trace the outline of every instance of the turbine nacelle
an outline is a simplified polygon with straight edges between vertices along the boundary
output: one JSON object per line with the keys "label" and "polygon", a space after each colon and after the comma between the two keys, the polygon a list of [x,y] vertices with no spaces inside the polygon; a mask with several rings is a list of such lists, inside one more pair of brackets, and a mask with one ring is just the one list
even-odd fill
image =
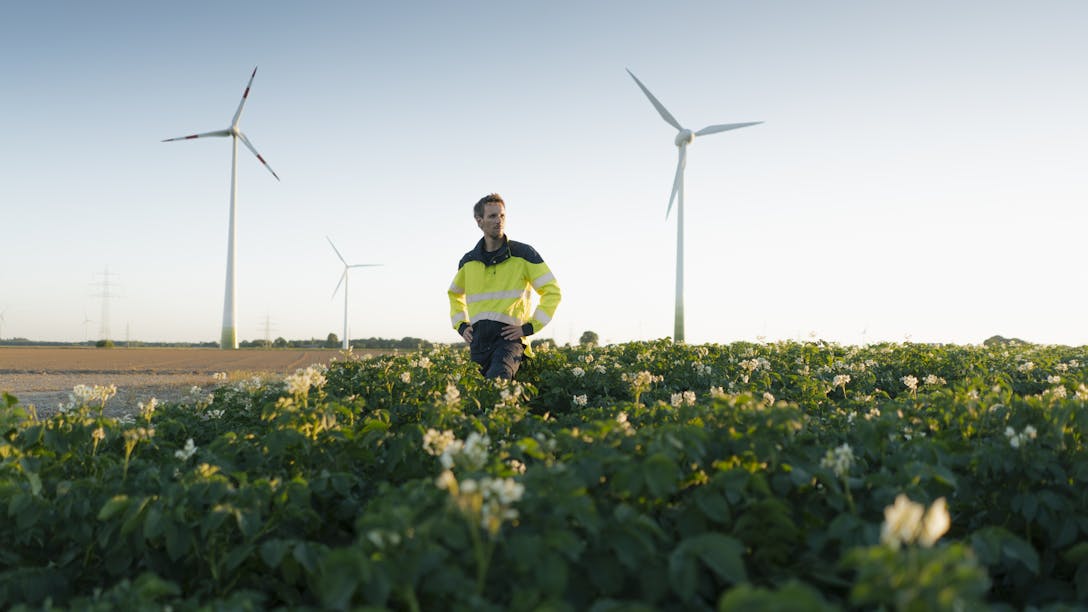
{"label": "turbine nacelle", "polygon": [[675,139],[675,145],[679,147],[693,142],[695,136],[694,132],[688,129],[682,129],[677,135]]}

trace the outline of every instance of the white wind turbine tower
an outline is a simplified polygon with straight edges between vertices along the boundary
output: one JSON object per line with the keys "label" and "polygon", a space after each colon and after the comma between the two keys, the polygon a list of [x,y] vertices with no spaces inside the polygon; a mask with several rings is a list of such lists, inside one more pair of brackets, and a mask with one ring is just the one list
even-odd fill
{"label": "white wind turbine tower", "polygon": [[162,142],[212,137],[232,137],[231,188],[226,281],[223,322],[221,337],[221,349],[238,349],[238,343],[236,329],[237,308],[235,302],[236,289],[235,266],[237,158],[237,146],[239,139],[248,148],[278,181],[278,177],[242,131],[238,128],[239,120],[257,70],[256,66],[244,91],[230,127],[222,130],[167,139]]}
{"label": "white wind turbine tower", "polygon": [[674,142],[679,150],[679,158],[666,215],[666,219],[671,211],[674,198],[677,202],[677,243],[675,317],[674,326],[674,342],[684,342],[683,277],[683,230],[684,194],[683,179],[687,146],[692,143],[695,137],[756,125],[763,122],[751,122],[711,125],[694,132],[682,126],[629,69],[627,71],[665,121],[678,130]]}
{"label": "white wind turbine tower", "polygon": [[342,283],[344,287],[344,315],[342,344],[342,348],[346,351],[349,347],[348,316],[348,290],[349,268],[374,267],[380,266],[383,264],[348,264],[329,237],[327,235],[327,239],[337,256],[344,265],[343,271],[339,281],[332,294],[334,298]]}

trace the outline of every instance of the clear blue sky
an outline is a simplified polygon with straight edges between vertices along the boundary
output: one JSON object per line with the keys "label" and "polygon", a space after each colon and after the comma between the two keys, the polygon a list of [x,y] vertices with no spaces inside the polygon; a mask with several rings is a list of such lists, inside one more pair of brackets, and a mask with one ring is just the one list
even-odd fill
{"label": "clear blue sky", "polygon": [[479,238],[470,207],[482,195],[497,190],[508,202],[508,235],[535,246],[558,276],[565,298],[543,336],[567,343],[589,329],[614,342],[665,337],[672,333],[676,217],[664,218],[676,161],[675,130],[664,123],[623,69],[630,68],[686,127],[763,120],[762,125],[696,139],[690,148],[686,176],[687,341],[820,338],[847,343],[900,340],[976,343],[996,333],[1046,343],[1088,344],[1085,232],[1088,220],[1088,4],[1082,1],[590,2],[555,0],[548,2],[19,2],[6,5],[0,28],[0,117],[5,129],[0,145],[0,336],[48,340],[95,339],[102,325],[102,280],[109,278],[111,337],[158,341],[217,341],[221,328],[230,178],[230,139],[161,143],[164,138],[227,128],[252,69],[260,66],[240,126],[282,179],[277,183],[244,148],[239,150],[238,329],[240,339],[271,337],[304,338],[342,332],[342,297],[330,298],[342,266],[324,239],[329,235],[351,263],[382,263],[385,267],[352,273],[351,337],[416,337],[453,342],[445,293],[459,259]]}

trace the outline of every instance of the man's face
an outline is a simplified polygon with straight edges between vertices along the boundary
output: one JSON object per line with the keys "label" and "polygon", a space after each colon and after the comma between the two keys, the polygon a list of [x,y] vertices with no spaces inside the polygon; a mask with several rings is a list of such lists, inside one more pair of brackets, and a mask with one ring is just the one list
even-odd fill
{"label": "man's face", "polygon": [[504,205],[495,203],[489,203],[484,205],[483,210],[483,216],[476,218],[478,225],[486,237],[497,240],[503,236],[505,225],[505,212]]}

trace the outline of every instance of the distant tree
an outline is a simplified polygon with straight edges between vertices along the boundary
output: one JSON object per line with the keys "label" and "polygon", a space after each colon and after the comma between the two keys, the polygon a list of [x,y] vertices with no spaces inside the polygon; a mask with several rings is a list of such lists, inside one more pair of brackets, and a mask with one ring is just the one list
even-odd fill
{"label": "distant tree", "polygon": [[99,348],[113,348],[115,345],[113,341],[108,339],[104,340],[100,340],[95,343],[95,346]]}
{"label": "distant tree", "polygon": [[579,344],[585,346],[596,346],[599,342],[599,337],[597,333],[592,331],[585,331],[581,336],[579,340]]}
{"label": "distant tree", "polygon": [[287,340],[282,337],[277,337],[273,342],[273,346],[277,348],[287,348],[288,344]]}
{"label": "distant tree", "polygon": [[323,345],[324,348],[338,348],[341,344],[340,340],[336,334],[330,332],[327,337],[325,342]]}

